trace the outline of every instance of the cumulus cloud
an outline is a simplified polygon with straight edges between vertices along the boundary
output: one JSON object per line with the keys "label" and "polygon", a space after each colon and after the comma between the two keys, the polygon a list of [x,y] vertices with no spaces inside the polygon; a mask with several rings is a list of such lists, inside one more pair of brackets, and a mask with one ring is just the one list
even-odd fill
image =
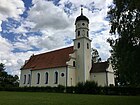
{"label": "cumulus cloud", "polygon": [[8,18],[13,18],[18,19],[20,14],[22,14],[23,13],[25,8],[24,9],[24,4],[22,0],[0,0],[0,26],[3,20],[4,21]]}
{"label": "cumulus cloud", "polygon": [[36,24],[35,29],[47,29],[45,28],[49,29],[50,28],[56,30],[60,29],[64,29],[70,26],[68,25],[70,24],[66,14],[65,14],[63,10],[56,6],[51,2],[43,0],[33,0],[33,2],[34,6],[32,7],[28,13],[29,14],[28,19]]}
{"label": "cumulus cloud", "polygon": [[[11,42],[0,36],[0,45],[1,43],[0,49],[3,49],[3,51],[0,51],[0,62],[2,62],[6,64],[7,69],[9,73],[14,74],[18,74],[18,76],[20,72],[19,70],[22,65],[23,65],[25,60],[29,59],[29,57],[33,54],[37,54],[65,46],[73,45],[72,41],[75,37],[75,28],[74,24],[76,17],[80,15],[80,6],[83,5],[84,11],[84,15],[85,15],[89,18],[90,22],[90,38],[92,38],[92,47],[97,49],[98,50],[100,55],[103,60],[106,60],[110,55],[109,51],[111,48],[107,42],[106,41],[109,36],[110,38],[109,32],[110,26],[109,28],[109,23],[106,19],[108,8],[108,7],[112,2],[112,0],[60,0],[58,4],[60,5],[58,5],[52,4],[54,3],[48,0],[33,0],[32,2],[33,6],[27,11],[28,15],[26,19],[20,19],[21,23],[20,27],[13,28],[12,27],[10,31],[16,34],[18,34],[16,37],[16,42]],[[24,10],[24,5],[22,1],[20,0],[0,0],[0,26],[2,22],[2,21],[9,17],[17,19],[19,18],[19,14],[22,14]],[[20,52],[12,52],[16,49],[20,50]],[[37,35],[36,32],[40,32],[41,34],[42,35]],[[32,35],[28,33],[32,31]]]}

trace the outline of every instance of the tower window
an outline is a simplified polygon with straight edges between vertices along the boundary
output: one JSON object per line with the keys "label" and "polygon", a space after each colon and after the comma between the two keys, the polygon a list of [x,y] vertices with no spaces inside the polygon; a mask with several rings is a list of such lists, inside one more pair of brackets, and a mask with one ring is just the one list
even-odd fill
{"label": "tower window", "polygon": [[37,77],[37,84],[41,83],[40,82],[40,74],[38,72]]}
{"label": "tower window", "polygon": [[73,61],[73,67],[77,66],[75,65],[75,61]]}
{"label": "tower window", "polygon": [[87,42],[87,49],[89,49],[89,44]]}
{"label": "tower window", "polygon": [[80,36],[80,31],[78,31],[78,36]]}
{"label": "tower window", "polygon": [[88,30],[87,32],[87,37],[89,37]]}
{"label": "tower window", "polygon": [[78,48],[80,48],[80,43],[78,41]]}

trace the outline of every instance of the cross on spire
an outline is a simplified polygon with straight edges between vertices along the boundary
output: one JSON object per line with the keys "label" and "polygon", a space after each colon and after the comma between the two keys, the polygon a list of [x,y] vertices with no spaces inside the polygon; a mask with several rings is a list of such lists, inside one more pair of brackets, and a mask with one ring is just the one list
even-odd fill
{"label": "cross on spire", "polygon": [[83,8],[81,6],[81,15],[83,15]]}

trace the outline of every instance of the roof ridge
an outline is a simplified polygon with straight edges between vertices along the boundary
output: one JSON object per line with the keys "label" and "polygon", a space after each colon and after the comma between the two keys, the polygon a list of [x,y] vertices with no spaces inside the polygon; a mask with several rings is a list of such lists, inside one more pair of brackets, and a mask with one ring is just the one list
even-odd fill
{"label": "roof ridge", "polygon": [[75,46],[69,46],[67,47],[58,49],[54,49],[54,50],[42,53],[34,55],[33,55],[30,57],[38,56],[49,53],[55,52],[66,49],[67,49]]}

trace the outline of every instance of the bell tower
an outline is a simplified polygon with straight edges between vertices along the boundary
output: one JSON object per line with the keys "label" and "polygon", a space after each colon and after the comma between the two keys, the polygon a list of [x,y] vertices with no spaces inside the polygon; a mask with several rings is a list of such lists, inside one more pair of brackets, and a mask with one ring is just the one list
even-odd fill
{"label": "bell tower", "polygon": [[76,83],[81,82],[85,82],[90,79],[90,75],[91,63],[91,40],[89,38],[89,19],[85,16],[83,14],[83,8],[81,8],[81,15],[76,18],[75,25],[75,36],[76,36],[74,40],[74,47],[76,55]]}

